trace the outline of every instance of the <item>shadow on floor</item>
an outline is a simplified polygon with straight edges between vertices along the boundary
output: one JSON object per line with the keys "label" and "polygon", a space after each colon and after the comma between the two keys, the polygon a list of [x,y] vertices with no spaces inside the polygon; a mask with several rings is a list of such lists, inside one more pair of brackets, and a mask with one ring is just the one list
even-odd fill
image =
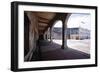
{"label": "shadow on floor", "polygon": [[77,50],[75,50],[71,48],[69,48],[61,49],[61,45],[57,44],[53,42],[45,41],[43,41],[44,43],[43,42],[40,48],[41,50],[41,60],[45,60],[43,61],[48,60],[64,60],[77,59],[89,59],[90,58],[90,54],[85,53]]}
{"label": "shadow on floor", "polygon": [[71,48],[67,48],[63,49],[60,47],[62,46],[53,42],[45,41],[47,40],[42,40],[40,44],[42,45],[40,45],[41,55],[40,54],[39,59],[33,59],[30,61],[46,61],[50,60],[48,61],[53,60],[65,60],[78,59],[89,59],[90,58],[90,54],[85,53],[81,51],[76,50]]}

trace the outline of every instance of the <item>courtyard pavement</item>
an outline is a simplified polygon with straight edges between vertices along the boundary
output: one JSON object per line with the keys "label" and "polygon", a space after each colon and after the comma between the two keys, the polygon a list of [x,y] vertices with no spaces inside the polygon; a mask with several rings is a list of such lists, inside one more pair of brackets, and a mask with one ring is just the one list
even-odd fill
{"label": "courtyard pavement", "polygon": [[[76,50],[84,52],[88,54],[90,54],[90,40],[88,39],[84,39],[86,40],[67,40],[67,46],[70,48],[72,48]],[[62,45],[62,41],[60,40],[53,40],[53,42],[58,43],[56,44]]]}

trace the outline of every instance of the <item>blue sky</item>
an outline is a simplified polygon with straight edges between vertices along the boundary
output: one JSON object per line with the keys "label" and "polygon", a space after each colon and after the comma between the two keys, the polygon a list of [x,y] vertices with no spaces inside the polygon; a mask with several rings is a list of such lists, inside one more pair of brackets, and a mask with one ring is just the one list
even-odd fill
{"label": "blue sky", "polygon": [[[69,25],[66,27],[70,28],[79,27],[87,29],[89,29],[90,31],[91,27],[91,15],[86,13],[72,13],[72,14],[69,18],[67,25]],[[55,27],[61,27],[62,26],[62,22],[61,21],[57,22],[54,26]]]}

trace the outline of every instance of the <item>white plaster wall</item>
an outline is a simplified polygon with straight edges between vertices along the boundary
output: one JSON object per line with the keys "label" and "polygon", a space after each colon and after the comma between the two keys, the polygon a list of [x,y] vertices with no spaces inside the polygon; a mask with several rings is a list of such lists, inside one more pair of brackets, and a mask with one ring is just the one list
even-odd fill
{"label": "white plaster wall", "polygon": [[27,14],[29,18],[30,22],[29,31],[29,44],[30,42],[29,47],[30,49],[34,49],[35,51],[36,46],[36,42],[38,38],[38,26],[37,28],[38,24],[37,18],[38,19],[35,13],[29,12],[27,12]]}
{"label": "white plaster wall", "polygon": [[29,51],[27,55],[25,57],[25,61],[30,60],[31,60],[31,58],[33,54],[37,47],[36,48],[37,45],[38,35],[39,37],[38,32],[38,19],[36,15],[36,13],[31,12],[27,12],[27,15],[30,21],[29,28],[29,48],[26,48],[30,50]]}

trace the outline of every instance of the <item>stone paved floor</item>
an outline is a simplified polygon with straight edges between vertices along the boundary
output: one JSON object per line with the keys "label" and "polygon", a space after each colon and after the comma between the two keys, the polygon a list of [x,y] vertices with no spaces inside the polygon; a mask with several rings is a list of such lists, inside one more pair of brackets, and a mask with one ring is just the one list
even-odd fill
{"label": "stone paved floor", "polygon": [[85,53],[81,51],[70,48],[61,49],[61,45],[58,44],[53,42],[44,41],[44,45],[41,46],[41,53],[42,51],[41,58],[43,60],[63,60],[76,59],[89,59],[90,58],[90,54]]}

